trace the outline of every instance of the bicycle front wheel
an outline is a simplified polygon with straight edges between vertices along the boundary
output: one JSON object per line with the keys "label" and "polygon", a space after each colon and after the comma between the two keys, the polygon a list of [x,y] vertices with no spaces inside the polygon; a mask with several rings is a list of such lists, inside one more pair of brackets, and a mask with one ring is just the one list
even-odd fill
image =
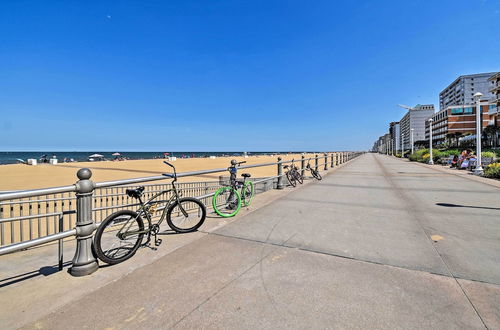
{"label": "bicycle front wheel", "polygon": [[287,179],[291,186],[292,185],[294,188],[296,185],[296,180],[292,173],[291,172],[287,172],[286,175]]}
{"label": "bicycle front wheel", "polygon": [[319,171],[317,171],[313,169],[311,171],[312,176],[318,180],[322,180],[322,176],[320,175]]}
{"label": "bicycle front wheel", "polygon": [[223,217],[231,217],[237,214],[241,208],[242,202],[241,197],[238,191],[231,187],[222,187],[216,191],[213,197],[212,204],[215,212],[219,215]]}
{"label": "bicycle front wheel", "polygon": [[255,193],[254,189],[254,185],[252,181],[246,181],[244,185],[242,191],[242,202],[243,206],[249,206],[252,200]]}
{"label": "bicycle front wheel", "polygon": [[144,234],[144,223],[140,216],[134,211],[124,210],[113,213],[103,221],[97,230],[94,239],[94,245],[97,256],[101,261],[111,265],[122,262],[133,256],[141,244]]}
{"label": "bicycle front wheel", "polygon": [[202,202],[195,198],[188,197],[179,199],[179,201],[172,204],[168,209],[166,217],[168,225],[177,232],[182,233],[191,232],[197,230],[202,225],[205,220],[206,214],[206,208]]}

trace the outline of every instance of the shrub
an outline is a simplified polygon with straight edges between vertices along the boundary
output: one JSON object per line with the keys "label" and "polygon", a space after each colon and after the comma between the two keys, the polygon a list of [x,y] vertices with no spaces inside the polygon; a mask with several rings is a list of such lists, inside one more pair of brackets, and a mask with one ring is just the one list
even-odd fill
{"label": "shrub", "polygon": [[484,175],[485,177],[494,178],[500,178],[500,163],[492,163],[486,167],[484,171]]}
{"label": "shrub", "polygon": [[457,155],[458,156],[460,155],[461,151],[457,149],[448,149],[450,150],[445,150],[441,151],[442,156],[446,157],[453,156]]}
{"label": "shrub", "polygon": [[490,151],[485,151],[481,153],[482,158],[483,157],[490,158],[495,158],[496,154],[494,152]]}

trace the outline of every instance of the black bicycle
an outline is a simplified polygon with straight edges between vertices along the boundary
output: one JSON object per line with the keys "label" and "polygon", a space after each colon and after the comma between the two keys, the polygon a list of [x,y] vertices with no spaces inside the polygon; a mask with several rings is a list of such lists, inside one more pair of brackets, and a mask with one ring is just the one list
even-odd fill
{"label": "black bicycle", "polygon": [[322,180],[322,177],[319,171],[314,168],[311,167],[309,161],[305,169],[310,171],[312,176],[318,180]]}
{"label": "black bicycle", "polygon": [[289,165],[284,165],[283,168],[288,170],[285,174],[290,184],[294,187],[296,186],[296,182],[299,182],[301,185],[303,182],[303,178],[298,169],[295,165],[293,160],[292,158],[292,163]]}
{"label": "black bicycle", "polygon": [[[116,264],[124,261],[133,256],[141,244],[149,246],[152,234],[155,239],[155,246],[159,246],[162,240],[157,238],[161,223],[166,219],[170,228],[179,233],[183,233],[195,231],[203,224],[206,214],[206,208],[200,200],[192,197],[181,197],[181,193],[176,186],[177,176],[175,168],[171,163],[163,162],[173,168],[174,174],[162,174],[173,179],[171,189],[160,191],[144,203],[142,197],[145,187],[141,186],[135,189],[126,189],[127,195],[139,201],[140,206],[137,211],[124,210],[113,213],[102,222],[97,230],[94,240],[95,251],[99,259],[108,264]],[[161,212],[159,220],[154,223],[153,218]],[[142,244],[144,235],[148,235],[146,242]],[[147,220],[146,228],[143,218]],[[171,197],[165,195],[171,193]]]}

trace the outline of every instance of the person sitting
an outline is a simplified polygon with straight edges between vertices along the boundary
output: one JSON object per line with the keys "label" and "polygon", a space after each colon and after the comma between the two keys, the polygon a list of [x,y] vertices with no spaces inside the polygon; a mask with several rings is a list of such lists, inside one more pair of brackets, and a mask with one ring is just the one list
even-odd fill
{"label": "person sitting", "polygon": [[459,159],[459,156],[458,155],[454,155],[454,156],[451,162],[450,167],[451,168],[457,168],[458,163]]}

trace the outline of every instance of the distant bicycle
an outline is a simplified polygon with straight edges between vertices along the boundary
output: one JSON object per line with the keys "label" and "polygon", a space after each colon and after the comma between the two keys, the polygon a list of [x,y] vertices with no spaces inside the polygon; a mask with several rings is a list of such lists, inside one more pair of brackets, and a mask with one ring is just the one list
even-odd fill
{"label": "distant bicycle", "polygon": [[306,167],[306,170],[309,170],[311,172],[312,176],[318,180],[322,180],[322,177],[319,171],[311,167],[309,161]]}
{"label": "distant bicycle", "polygon": [[287,169],[287,172],[285,174],[289,183],[294,187],[295,187],[298,181],[301,185],[303,182],[303,177],[298,170],[298,169],[294,164],[294,159],[292,159],[292,164],[283,166],[284,169]]}
{"label": "distant bicycle", "polygon": [[[148,240],[142,245],[149,245],[153,234],[155,246],[159,246],[162,240],[157,238],[161,223],[166,219],[169,226],[176,232],[183,233],[195,231],[203,224],[206,214],[206,208],[200,200],[190,197],[182,197],[176,186],[177,176],[175,168],[171,163],[163,162],[173,168],[174,174],[162,174],[165,176],[173,178],[172,189],[164,190],[159,192],[145,202],[141,199],[145,186],[126,190],[127,195],[139,201],[140,207],[136,212],[129,210],[124,210],[113,213],[103,221],[97,230],[94,240],[95,251],[99,259],[108,264],[115,264],[125,261],[134,255],[141,244],[145,234]],[[153,224],[153,214],[162,211],[159,221]],[[147,227],[145,228],[143,218],[147,219]],[[165,196],[171,192],[172,197]]]}
{"label": "distant bicycle", "polygon": [[236,179],[237,173],[237,168],[246,161],[238,162],[232,159],[231,166],[227,168],[230,174],[229,182],[222,181],[220,182],[223,186],[216,191],[213,197],[212,204],[214,210],[219,216],[226,217],[231,217],[236,215],[240,210],[242,205],[245,206],[249,206],[254,196],[254,185],[252,181],[247,181],[247,178],[251,177],[251,175],[247,173],[242,173],[243,180],[241,181]]}

